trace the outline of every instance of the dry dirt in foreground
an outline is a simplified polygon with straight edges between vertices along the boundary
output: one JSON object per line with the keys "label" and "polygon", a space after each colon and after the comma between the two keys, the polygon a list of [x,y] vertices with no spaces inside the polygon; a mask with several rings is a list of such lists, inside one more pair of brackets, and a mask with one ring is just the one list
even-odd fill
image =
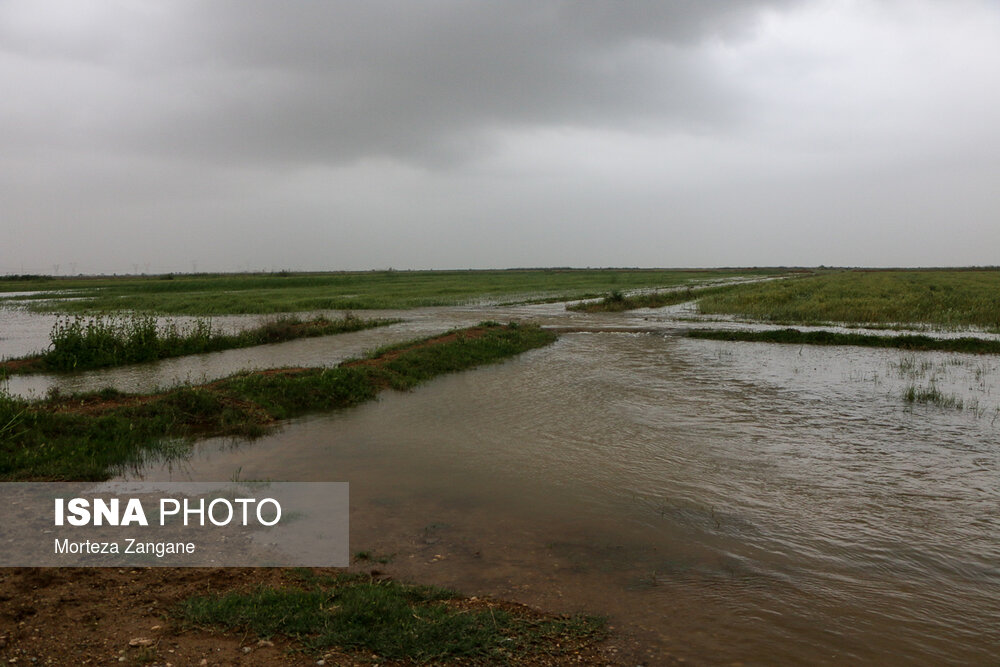
{"label": "dry dirt in foreground", "polygon": [[[386,661],[368,653],[320,655],[300,652],[288,639],[275,638],[273,643],[240,633],[224,633],[185,627],[168,613],[175,604],[189,596],[244,589],[262,584],[279,586],[290,581],[282,569],[80,568],[0,568],[0,658],[3,664],[28,665],[229,665],[252,666],[277,665],[402,665],[411,663]],[[582,645],[556,657],[543,655],[520,663],[531,665],[636,665],[637,647],[619,636],[593,646]],[[469,599],[461,605],[507,607],[518,606],[498,601]]]}

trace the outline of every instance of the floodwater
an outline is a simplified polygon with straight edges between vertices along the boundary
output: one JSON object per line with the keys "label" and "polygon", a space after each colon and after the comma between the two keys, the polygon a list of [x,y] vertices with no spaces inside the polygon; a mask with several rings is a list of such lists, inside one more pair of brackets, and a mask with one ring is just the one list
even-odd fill
{"label": "floodwater", "polygon": [[[69,386],[165,384],[257,366],[333,363],[370,347],[485,319],[532,318],[549,325],[596,331],[564,334],[557,343],[499,365],[441,377],[408,393],[384,392],[378,401],[336,413],[290,422],[277,433],[254,442],[204,441],[186,461],[155,463],[128,476],[178,480],[258,479],[351,482],[351,552],[368,551],[390,562],[371,565],[396,576],[477,594],[514,599],[555,611],[601,613],[642,648],[638,658],[655,665],[682,658],[689,664],[797,665],[802,664],[997,665],[1000,656],[1000,359],[972,355],[704,341],[676,336],[678,308],[610,315],[567,314],[556,304],[508,309],[432,309],[401,314],[411,321],[388,328],[144,367],[75,377]],[[910,404],[902,398],[908,387],[933,388],[951,401]]]}

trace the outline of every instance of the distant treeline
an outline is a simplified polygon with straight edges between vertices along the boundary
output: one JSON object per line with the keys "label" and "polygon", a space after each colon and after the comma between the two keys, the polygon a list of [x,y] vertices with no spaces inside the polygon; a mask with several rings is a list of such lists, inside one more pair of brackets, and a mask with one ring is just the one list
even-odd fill
{"label": "distant treeline", "polygon": [[15,282],[40,281],[51,280],[52,276],[37,274],[11,274],[9,275],[4,275],[0,276],[0,281]]}

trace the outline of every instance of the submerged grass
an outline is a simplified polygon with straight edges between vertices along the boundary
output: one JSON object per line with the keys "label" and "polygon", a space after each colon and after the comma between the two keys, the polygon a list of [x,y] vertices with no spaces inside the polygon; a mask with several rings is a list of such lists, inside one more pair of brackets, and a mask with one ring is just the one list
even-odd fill
{"label": "submerged grass", "polygon": [[325,650],[364,651],[366,659],[375,654],[381,659],[410,660],[420,663],[462,659],[506,664],[536,653],[560,654],[605,637],[605,621],[590,617],[546,617],[512,605],[497,605],[481,601],[473,604],[451,591],[352,574],[319,577],[305,570],[300,586],[260,587],[248,592],[231,592],[185,599],[174,611],[175,616],[190,625],[251,633],[262,639],[279,636],[295,639],[308,651],[319,652]]}
{"label": "submerged grass", "polygon": [[866,347],[888,347],[914,351],[939,350],[946,352],[967,352],[973,354],[1000,354],[1000,341],[966,336],[959,338],[938,338],[920,335],[878,336],[871,334],[839,333],[831,331],[800,331],[796,329],[779,329],[768,331],[728,331],[720,329],[692,329],[685,334],[690,337],[716,340],[745,341],[763,343],[786,343],[796,345],[858,345]]}
{"label": "submerged grass", "polygon": [[700,312],[710,314],[726,314],[767,321],[808,323],[835,322],[854,324],[920,324],[947,327],[978,327],[995,331],[1000,330],[1000,270],[971,270],[914,270],[844,271],[807,277],[795,280],[771,281],[747,285],[705,297],[699,303]]}
{"label": "submerged grass", "polygon": [[689,330],[686,335],[693,338],[729,341],[738,341],[822,345],[847,345],[901,349],[919,351],[935,350],[981,354],[1000,354],[1000,341],[970,337],[950,338],[938,338],[922,335],[909,335],[887,336],[821,331],[802,331],[792,328],[778,330],[758,331],[706,329]]}
{"label": "submerged grass", "polygon": [[928,386],[920,386],[913,384],[909,385],[903,392],[903,400],[910,404],[922,404],[933,405],[940,408],[966,412],[977,418],[982,418],[988,415],[992,415],[991,421],[995,424],[1000,415],[1000,406],[987,407],[981,404],[979,398],[964,398],[955,394],[947,394],[939,390],[933,382]]}
{"label": "submerged grass", "polygon": [[334,321],[323,317],[306,320],[295,317],[280,317],[253,328],[230,334],[214,330],[210,321],[201,318],[183,329],[171,321],[161,328],[152,316],[136,315],[113,317],[98,316],[89,318],[80,316],[58,320],[50,333],[50,349],[41,355],[0,363],[0,368],[11,373],[56,372],[78,371],[153,361],[167,358],[282,342],[299,338],[331,335],[398,323],[399,319],[364,319],[348,314]]}
{"label": "submerged grass", "polygon": [[911,384],[904,390],[903,395],[904,400],[909,403],[919,403],[932,404],[944,408],[963,410],[965,406],[965,402],[961,397],[951,394],[945,394],[932,384],[927,387],[923,387]]}
{"label": "submerged grass", "polygon": [[503,360],[519,353],[554,342],[556,335],[535,326],[505,326],[490,324],[396,346],[367,359],[346,362],[334,368],[289,369],[242,373],[200,387],[185,386],[154,395],[123,394],[112,389],[68,396],[55,395],[33,401],[0,394],[0,480],[103,480],[124,467],[140,464],[148,456],[176,449],[178,440],[207,436],[257,437],[263,434],[279,420],[313,412],[351,406],[374,398],[382,388],[408,389],[436,375]]}
{"label": "submerged grass", "polygon": [[615,289],[625,290],[683,285],[688,282],[753,275],[775,275],[786,272],[778,269],[659,270],[636,269],[535,269],[527,270],[461,271],[387,271],[324,273],[222,274],[172,275],[149,277],[46,279],[0,282],[0,299],[3,291],[31,291],[37,294],[16,298],[27,299],[33,309],[60,312],[118,312],[124,310],[149,313],[198,315],[290,312],[314,310],[390,309],[463,304],[474,301],[543,301],[591,298]]}

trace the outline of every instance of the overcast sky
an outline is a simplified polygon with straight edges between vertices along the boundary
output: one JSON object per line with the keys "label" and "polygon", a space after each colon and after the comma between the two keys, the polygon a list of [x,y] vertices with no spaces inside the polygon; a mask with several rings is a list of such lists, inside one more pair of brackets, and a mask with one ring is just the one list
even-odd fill
{"label": "overcast sky", "polygon": [[995,0],[863,0],[441,1],[366,2],[217,0],[0,0],[0,273],[60,273],[550,266],[633,266],[820,265],[912,266],[1000,264],[1000,3]]}

